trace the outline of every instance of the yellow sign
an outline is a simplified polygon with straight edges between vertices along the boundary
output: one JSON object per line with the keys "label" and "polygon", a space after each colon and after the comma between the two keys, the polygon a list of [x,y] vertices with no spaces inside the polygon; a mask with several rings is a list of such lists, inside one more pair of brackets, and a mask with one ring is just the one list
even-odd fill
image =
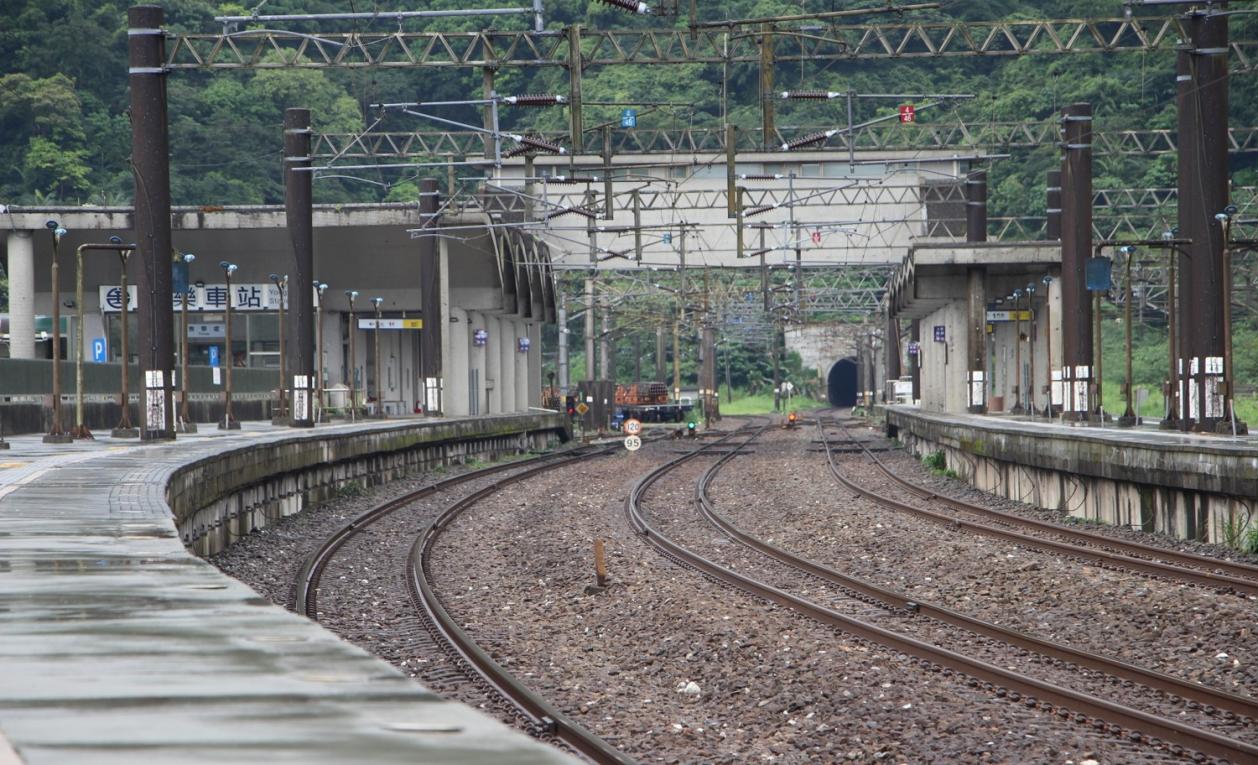
{"label": "yellow sign", "polygon": [[577,404],[575,408],[577,413],[581,415],[586,415],[589,411],[589,406],[583,402]]}

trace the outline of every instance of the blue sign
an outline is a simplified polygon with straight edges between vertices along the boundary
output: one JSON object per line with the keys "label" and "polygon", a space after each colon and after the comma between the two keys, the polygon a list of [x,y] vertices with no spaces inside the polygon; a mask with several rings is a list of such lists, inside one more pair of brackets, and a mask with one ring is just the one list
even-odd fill
{"label": "blue sign", "polygon": [[933,337],[935,342],[946,342],[946,332],[945,325],[934,325],[933,330]]}
{"label": "blue sign", "polygon": [[1086,286],[1089,291],[1106,291],[1112,287],[1111,277],[1112,260],[1108,258],[1102,257],[1094,257],[1088,259],[1085,266]]}
{"label": "blue sign", "polygon": [[662,242],[665,244],[672,244],[672,233],[664,233],[663,235]]}
{"label": "blue sign", "polygon": [[106,342],[105,338],[93,338],[92,343],[92,348],[93,362],[98,363],[103,363],[107,361],[106,352]]}
{"label": "blue sign", "polygon": [[531,345],[530,338],[526,337],[518,337],[518,348],[519,352],[523,353],[527,353]]}
{"label": "blue sign", "polygon": [[180,260],[172,263],[172,292],[177,295],[187,292],[189,267],[187,262]]}
{"label": "blue sign", "polygon": [[209,362],[211,367],[218,367],[220,363],[219,347],[215,345],[211,345],[209,348]]}
{"label": "blue sign", "polygon": [[637,124],[637,111],[633,109],[625,109],[621,112],[620,121],[620,126],[623,128],[636,128]]}

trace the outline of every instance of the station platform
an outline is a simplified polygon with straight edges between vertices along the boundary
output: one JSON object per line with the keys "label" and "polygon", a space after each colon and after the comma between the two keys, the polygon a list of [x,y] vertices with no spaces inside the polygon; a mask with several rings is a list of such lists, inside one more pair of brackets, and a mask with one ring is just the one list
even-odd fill
{"label": "station platform", "polygon": [[977,488],[1048,509],[1056,509],[1077,517],[1209,542],[1226,542],[1227,535],[1253,521],[1253,499],[1258,496],[1258,437],[1198,434],[1159,430],[1153,423],[1123,429],[1114,425],[1071,423],[1027,416],[951,414],[924,411],[912,406],[886,406],[887,429],[918,454],[943,449],[951,467]]}
{"label": "station platform", "polygon": [[[457,432],[478,432],[478,420],[461,420],[420,419],[329,425],[305,431],[251,422],[233,433],[207,428],[171,443],[145,444],[102,437],[95,441],[46,446],[36,435],[7,438],[12,448],[0,452],[0,763],[313,763],[571,763],[573,759],[460,704],[444,700],[388,665],[311,622],[267,601],[187,550],[167,499],[172,478],[223,460],[225,455],[242,459],[281,447],[293,449],[375,438],[421,437],[430,429],[458,427]],[[511,416],[499,416],[483,429],[499,434],[511,431]],[[518,427],[537,427],[537,415],[524,415]]]}

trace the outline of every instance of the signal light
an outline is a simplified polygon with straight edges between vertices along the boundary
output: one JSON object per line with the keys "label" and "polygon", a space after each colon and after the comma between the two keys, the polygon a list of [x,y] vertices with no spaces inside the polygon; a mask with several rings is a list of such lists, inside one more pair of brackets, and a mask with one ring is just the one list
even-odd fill
{"label": "signal light", "polygon": [[788,421],[793,424],[797,421],[798,417],[797,412],[790,412],[788,416]]}
{"label": "signal light", "polygon": [[823,143],[840,131],[836,129],[806,135],[785,143],[780,146],[783,151],[790,151],[798,149],[814,144]]}
{"label": "signal light", "polygon": [[687,429],[692,432],[696,430],[698,424],[694,421],[687,421]]}

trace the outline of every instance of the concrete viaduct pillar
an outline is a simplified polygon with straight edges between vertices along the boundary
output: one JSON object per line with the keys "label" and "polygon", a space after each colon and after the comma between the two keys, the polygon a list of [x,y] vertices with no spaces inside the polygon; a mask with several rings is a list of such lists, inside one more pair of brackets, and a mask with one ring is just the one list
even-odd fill
{"label": "concrete viaduct pillar", "polygon": [[10,341],[10,358],[35,359],[34,302],[35,287],[34,274],[34,241],[32,231],[16,230],[9,233],[7,240],[9,291]]}

